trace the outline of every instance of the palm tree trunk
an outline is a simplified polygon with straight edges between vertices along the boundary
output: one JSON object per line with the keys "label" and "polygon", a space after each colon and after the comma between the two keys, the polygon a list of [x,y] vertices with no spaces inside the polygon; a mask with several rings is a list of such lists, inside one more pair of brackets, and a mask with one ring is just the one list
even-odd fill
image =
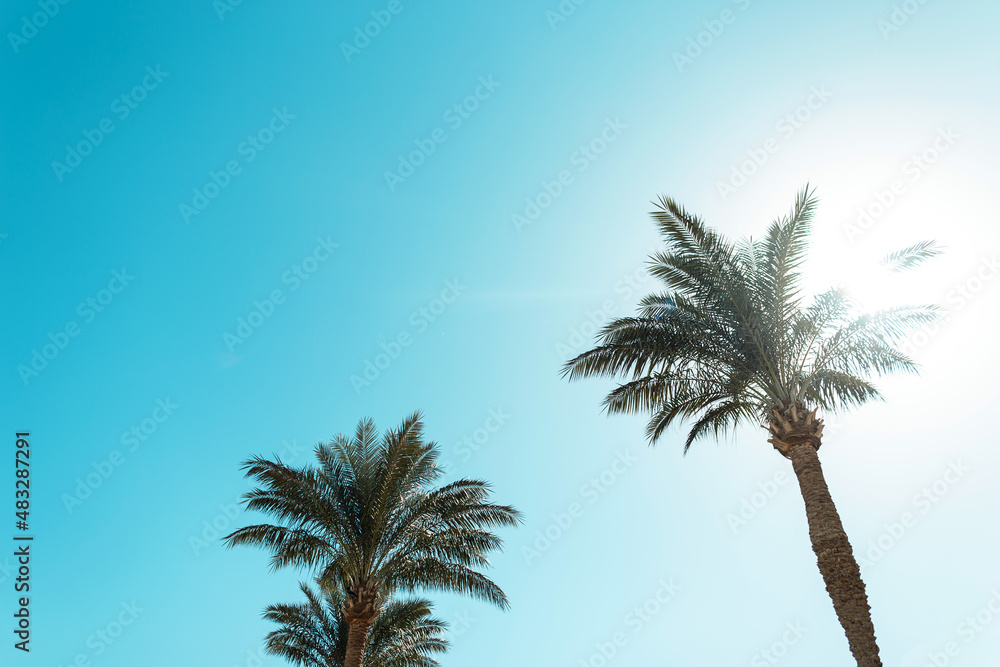
{"label": "palm tree trunk", "polygon": [[813,444],[807,442],[792,446],[788,450],[805,504],[811,542],[818,561],[818,566],[840,622],[848,638],[850,649],[859,667],[882,667],[864,584],[850,544],[824,478],[816,448]]}
{"label": "palm tree trunk", "polygon": [[369,624],[362,621],[354,621],[349,623],[348,639],[345,657],[344,667],[361,667],[363,661],[367,637],[369,630]]}

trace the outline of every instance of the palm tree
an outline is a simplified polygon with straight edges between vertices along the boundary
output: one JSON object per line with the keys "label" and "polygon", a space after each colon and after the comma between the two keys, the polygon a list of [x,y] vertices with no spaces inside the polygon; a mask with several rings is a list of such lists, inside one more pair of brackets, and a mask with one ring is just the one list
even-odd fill
{"label": "palm tree", "polygon": [[[266,636],[265,651],[286,660],[297,667],[341,667],[345,663],[349,634],[349,625],[341,611],[345,600],[344,592],[338,588],[323,595],[302,582],[301,588],[306,597],[304,603],[271,605],[265,611],[264,618],[281,626]],[[423,599],[391,600],[387,602],[372,625],[366,641],[364,667],[436,667],[440,664],[430,656],[435,653],[444,653],[449,645],[443,636],[446,626],[444,622],[431,616],[430,602]]]}
{"label": "palm tree", "polygon": [[315,452],[318,464],[297,468],[259,457],[246,461],[242,469],[259,485],[243,496],[246,508],[274,516],[278,523],[242,527],[224,538],[227,546],[252,545],[271,550],[271,568],[295,566],[317,569],[324,589],[340,587],[346,592],[342,612],[349,628],[344,667],[361,667],[369,631],[383,610],[383,601],[397,591],[442,590],[472,595],[505,609],[510,605],[503,591],[477,569],[489,567],[488,554],[503,545],[492,529],[520,524],[520,514],[511,507],[489,503],[490,486],[482,480],[461,479],[434,489],[430,486],[442,473],[436,462],[439,450],[436,442],[424,442],[421,415],[417,412],[404,419],[399,427],[379,436],[372,419],[361,419],[352,438],[337,434],[329,444],[318,443]]}
{"label": "palm tree", "polygon": [[[833,289],[816,297],[810,305],[803,305],[799,284],[816,198],[808,186],[799,193],[789,215],[771,224],[764,239],[731,242],[669,198],[661,198],[653,214],[667,248],[650,256],[650,272],[665,285],[667,291],[644,298],[637,316],[613,320],[598,335],[598,346],[567,362],[562,372],[572,380],[593,376],[621,377],[623,382],[607,396],[603,405],[609,413],[650,413],[647,435],[652,445],[674,421],[693,420],[683,448],[685,453],[696,439],[723,434],[741,423],[756,423],[769,430],[769,443],[792,464],[804,499],[811,541],[824,582],[859,667],[881,665],[865,589],[858,566],[822,472],[818,455],[824,425],[816,410],[838,411],[882,397],[869,378],[899,371],[915,372],[915,363],[896,349],[908,329],[936,318],[934,307],[900,307],[869,314],[858,314],[843,289]],[[886,259],[895,268],[907,268],[937,252],[930,244],[920,244]]]}

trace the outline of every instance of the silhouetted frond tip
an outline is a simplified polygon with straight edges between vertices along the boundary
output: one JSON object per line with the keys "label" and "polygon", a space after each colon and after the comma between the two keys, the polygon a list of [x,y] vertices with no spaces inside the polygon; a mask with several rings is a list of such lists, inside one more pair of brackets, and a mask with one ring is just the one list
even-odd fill
{"label": "silhouetted frond tip", "polygon": [[913,268],[933,257],[941,254],[943,250],[934,241],[926,240],[887,255],[881,260],[881,264],[891,271],[897,272]]}

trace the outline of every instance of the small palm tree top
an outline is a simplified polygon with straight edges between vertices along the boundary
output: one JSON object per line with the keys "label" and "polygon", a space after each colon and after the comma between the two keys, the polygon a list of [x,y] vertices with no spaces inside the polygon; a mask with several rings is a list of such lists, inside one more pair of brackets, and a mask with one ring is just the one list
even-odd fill
{"label": "small palm tree top", "polygon": [[[295,604],[274,604],[265,609],[264,618],[280,626],[265,637],[265,650],[299,667],[341,667],[344,663],[348,647],[349,625],[340,611],[345,601],[344,592],[338,588],[321,594],[303,582],[300,586],[306,601]],[[431,615],[431,605],[427,600],[412,598],[402,600],[392,599],[385,606],[374,623],[368,636],[364,664],[368,667],[437,667],[439,663],[431,656],[447,651],[449,645],[443,636],[448,625]]]}
{"label": "small palm tree top", "polygon": [[[317,464],[297,467],[255,456],[244,464],[245,474],[259,485],[243,496],[246,508],[268,514],[278,522],[244,527],[223,538],[228,546],[251,545],[270,549],[272,569],[293,565],[319,569],[325,587],[342,586],[350,598],[385,599],[397,590],[434,589],[470,594],[506,609],[509,602],[501,589],[477,569],[490,567],[489,554],[503,545],[494,528],[518,525],[521,516],[514,508],[489,502],[490,486],[482,480],[462,479],[432,489],[442,472],[436,463],[438,444],[425,441],[420,412],[405,418],[399,427],[379,435],[372,419],[361,419],[352,436],[336,435],[329,444],[319,443],[315,450]],[[360,595],[365,590],[375,597]]]}
{"label": "small palm tree top", "polygon": [[[599,334],[599,345],[564,364],[563,374],[571,379],[595,376],[624,377],[627,381],[609,394],[604,404],[609,413],[651,413],[646,435],[653,443],[676,420],[693,419],[683,450],[703,436],[723,434],[744,420],[758,422],[777,404],[803,403],[829,411],[839,411],[881,397],[871,377],[917,370],[914,362],[896,347],[911,328],[933,321],[937,315],[934,306],[904,306],[871,313],[859,313],[844,289],[831,289],[804,306],[801,291],[801,273],[817,199],[808,186],[799,193],[789,214],[773,222],[763,239],[733,242],[709,227],[670,198],[661,198],[652,213],[667,247],[649,257],[650,271],[667,289],[642,299],[637,316],[614,319]],[[908,268],[938,252],[931,243],[915,245],[886,259],[890,267]]]}

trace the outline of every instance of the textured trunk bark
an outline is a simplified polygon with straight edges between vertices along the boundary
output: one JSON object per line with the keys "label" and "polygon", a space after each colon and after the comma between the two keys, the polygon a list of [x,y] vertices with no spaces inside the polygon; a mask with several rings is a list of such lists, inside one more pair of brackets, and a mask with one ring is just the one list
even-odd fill
{"label": "textured trunk bark", "polygon": [[850,544],[824,478],[816,448],[813,444],[806,442],[789,447],[787,453],[792,462],[804,501],[812,546],[818,560],[818,566],[838,617],[848,639],[851,651],[859,667],[882,667],[864,584]]}
{"label": "textured trunk bark", "polygon": [[348,640],[345,657],[344,667],[361,667],[363,662],[364,655],[367,636],[369,629],[369,624],[359,621],[349,622],[349,627]]}

